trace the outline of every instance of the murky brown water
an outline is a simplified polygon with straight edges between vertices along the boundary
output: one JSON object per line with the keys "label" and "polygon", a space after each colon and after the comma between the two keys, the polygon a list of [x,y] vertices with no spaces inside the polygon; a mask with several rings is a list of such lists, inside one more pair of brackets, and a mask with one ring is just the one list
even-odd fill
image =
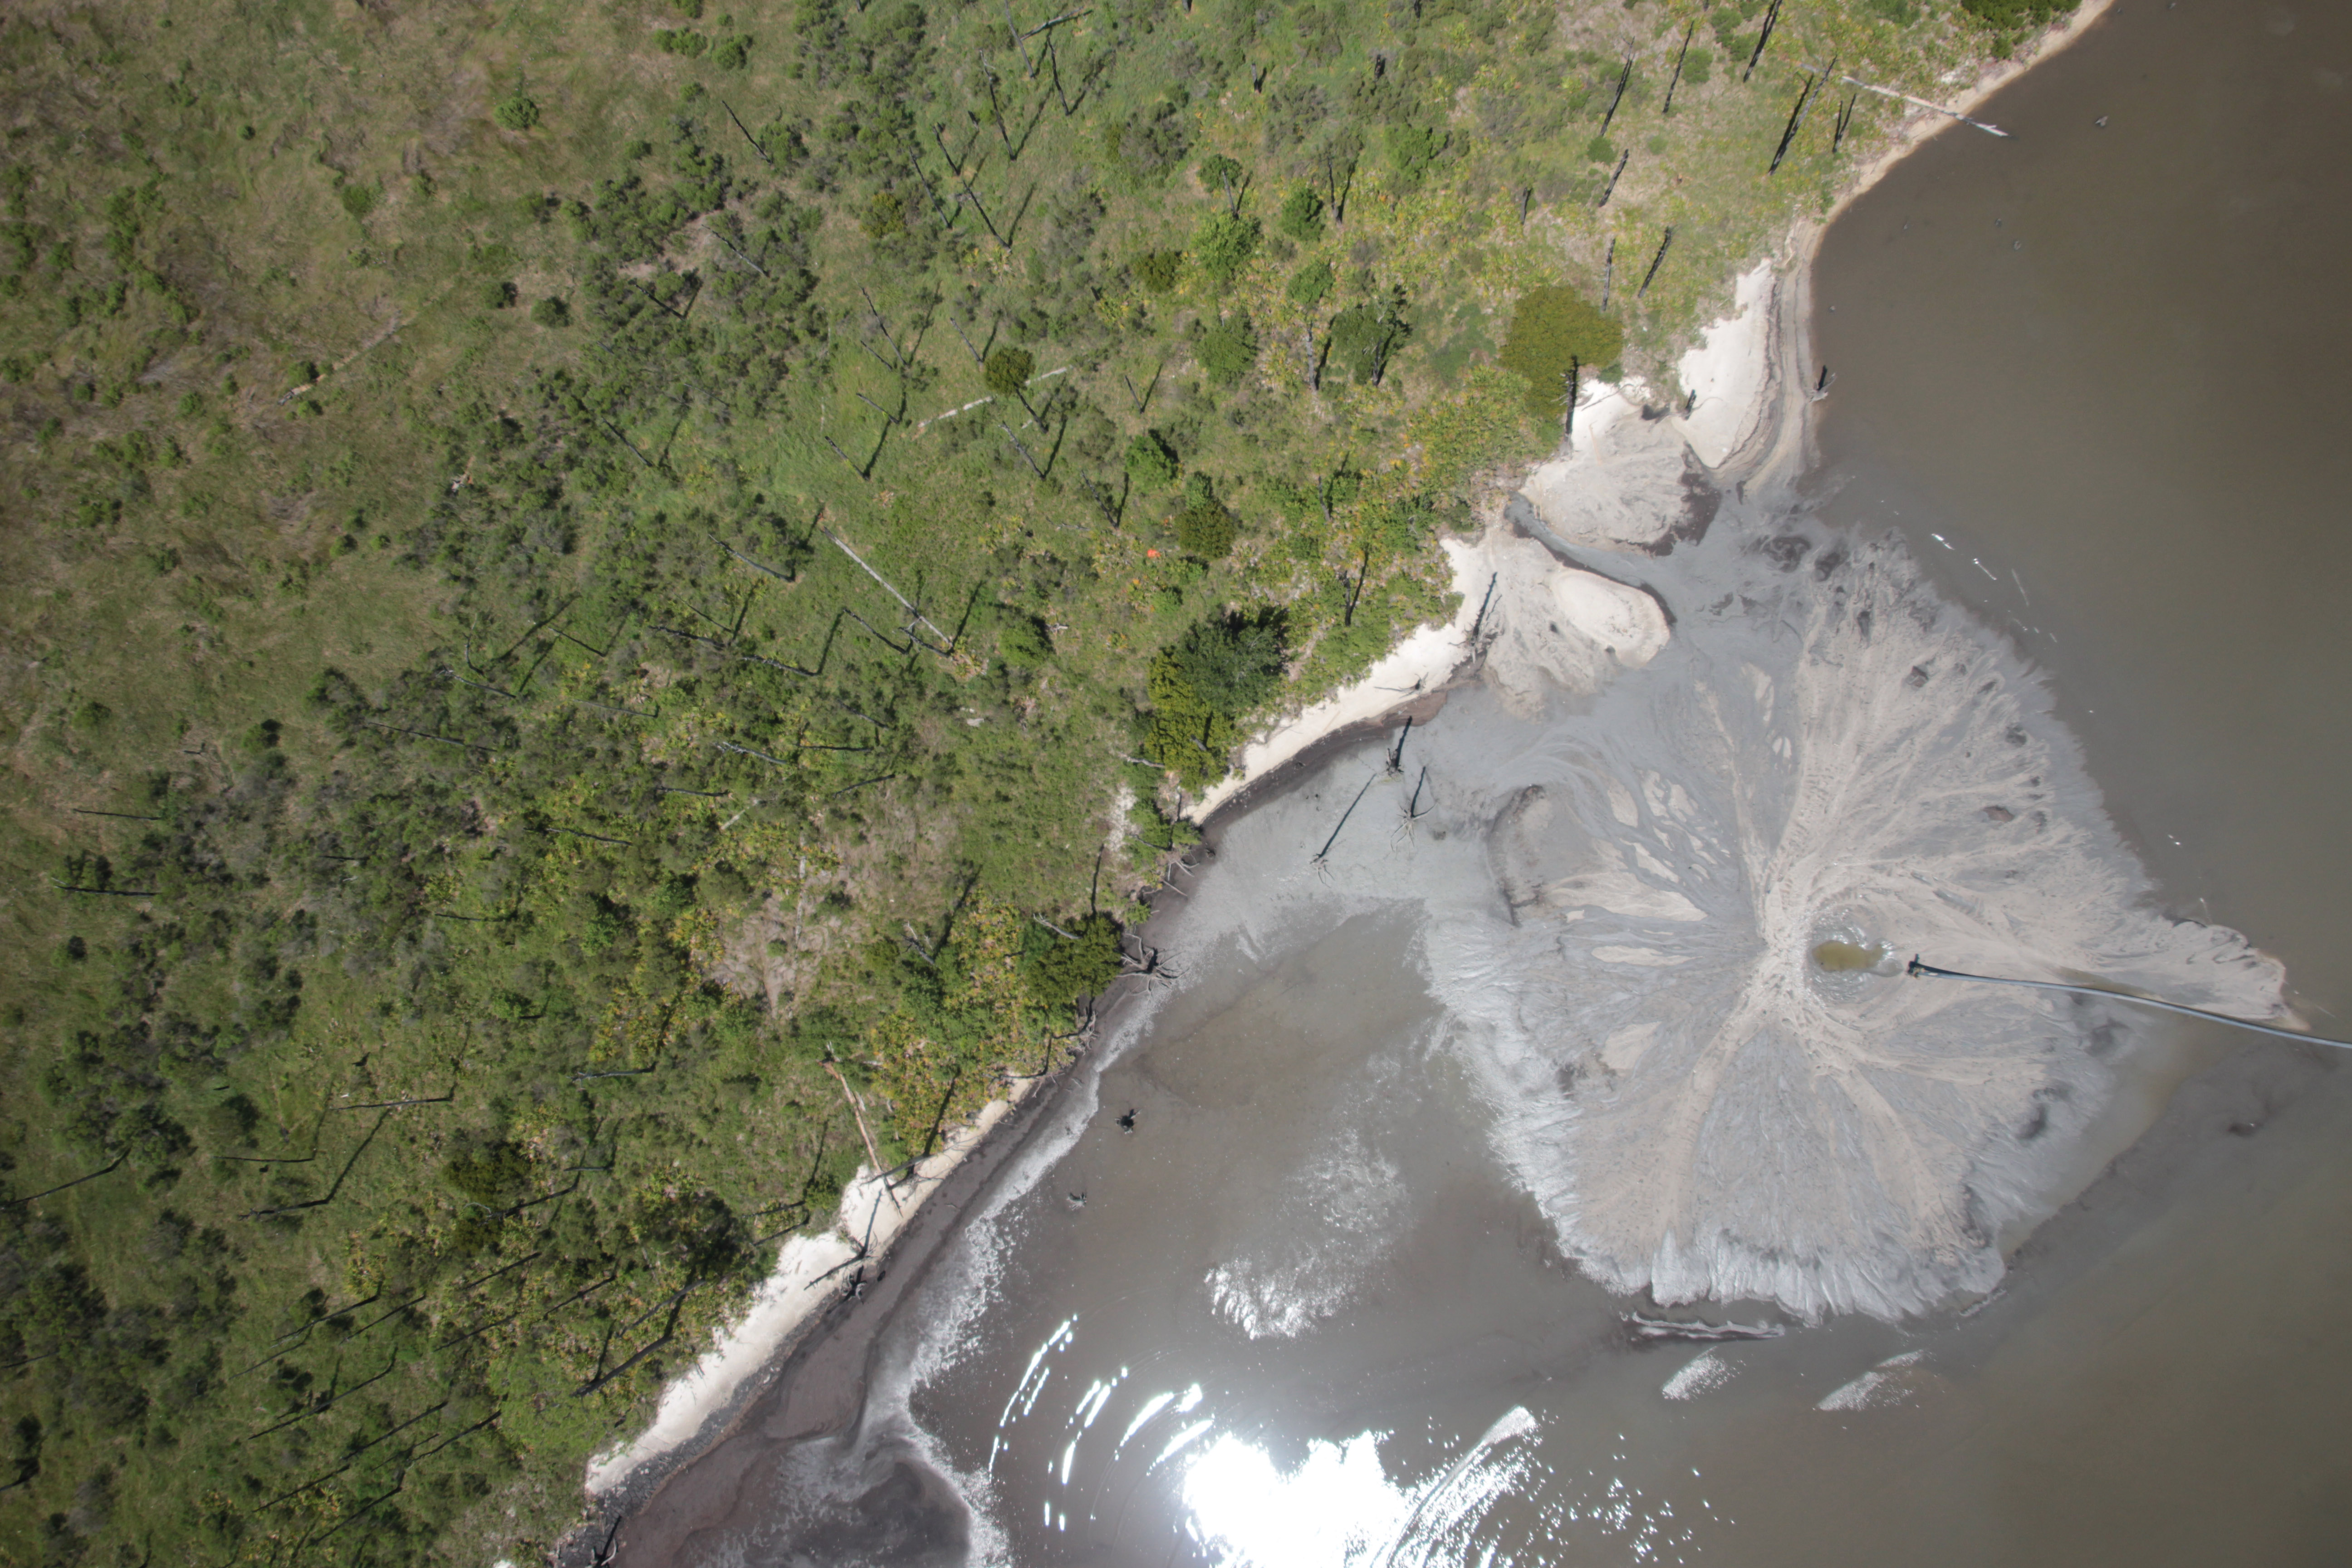
{"label": "murky brown water", "polygon": [[[2343,281],[2352,235],[2352,13],[2342,6],[2123,0],[2088,37],[2001,96],[1991,114],[2019,142],[1947,133],[1904,163],[1832,230],[1814,273],[1817,347],[1837,376],[1822,435],[1831,519],[1857,529],[1897,525],[1946,584],[2043,665],[2111,808],[2180,910],[2232,925],[2288,963],[2293,985],[2323,1032],[2352,1034],[2352,839],[2342,831],[2352,750],[2352,305]],[[2070,1276],[2014,1314],[1980,1373],[1889,1426],[1886,1447],[1841,1468],[1826,1556],[1910,1536],[1932,1561],[2340,1563],[2351,1554],[2352,1355],[2339,1311],[2352,1277],[2352,1089],[2335,1062],[2254,1045],[2177,1101],[2173,1119],[2026,1250],[2013,1291]]]}
{"label": "murky brown water", "polygon": [[[2002,1291],[1975,1310],[1894,1325],[1858,1318],[1719,1344],[1644,1341],[1615,1300],[1563,1263],[1547,1221],[1495,1156],[1489,1110],[1451,1052],[1412,921],[1371,903],[1314,927],[1225,942],[1134,1048],[1045,1119],[963,1256],[949,1256],[880,1339],[866,1417],[851,1433],[764,1457],[701,1510],[702,1533],[624,1532],[624,1563],[2334,1563],[2352,1553],[2352,1079],[2326,1050],[2190,1034],[2126,1075],[2121,1123],[2196,1068],[2155,1128],[2014,1254]],[[2340,605],[2352,585],[2352,310],[2340,274],[2352,247],[2352,13],[2126,0],[2093,34],[1986,110],[2016,141],[1948,133],[1903,164],[1830,235],[1816,274],[1822,355],[1837,373],[1823,429],[1825,518],[1853,531],[1899,527],[1948,586],[2044,666],[2116,818],[2158,875],[2168,906],[2237,927],[2280,958],[2320,1027],[2352,1018],[2351,839],[2341,829],[2352,716],[2352,643]],[[1379,760],[1368,747],[1268,814],[1330,820]],[[1439,754],[1475,711],[1429,727]]]}

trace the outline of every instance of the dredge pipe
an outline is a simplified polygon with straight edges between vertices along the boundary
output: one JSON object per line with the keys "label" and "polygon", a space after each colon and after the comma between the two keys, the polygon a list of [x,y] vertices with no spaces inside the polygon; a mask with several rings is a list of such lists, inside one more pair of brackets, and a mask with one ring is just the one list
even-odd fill
{"label": "dredge pipe", "polygon": [[2105,999],[2136,1004],[2297,1042],[2325,1045],[2352,1050],[2352,1041],[2334,1039],[2247,1020],[2155,998],[2089,985],[2004,977],[1985,976],[1946,969],[1926,963],[1916,954],[1906,968],[1908,975],[1957,979],[2075,994]]}

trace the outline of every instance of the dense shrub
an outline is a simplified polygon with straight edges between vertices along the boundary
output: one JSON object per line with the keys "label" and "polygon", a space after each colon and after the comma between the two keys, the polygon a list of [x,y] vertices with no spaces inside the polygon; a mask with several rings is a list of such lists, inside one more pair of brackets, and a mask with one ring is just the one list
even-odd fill
{"label": "dense shrub", "polygon": [[1138,283],[1150,293],[1164,294],[1173,289],[1180,279],[1183,258],[1181,252],[1173,250],[1155,250],[1143,253],[1137,258],[1133,265],[1133,271]]}
{"label": "dense shrub", "polygon": [[1293,276],[1286,289],[1287,297],[1296,304],[1311,309],[1329,294],[1334,285],[1336,276],[1328,261],[1317,260],[1301,267]]}
{"label": "dense shrub", "polygon": [[1226,774],[1230,753],[1240,739],[1237,721],[1271,696],[1279,684],[1286,655],[1282,612],[1271,609],[1254,616],[1233,615],[1195,625],[1179,644],[1154,658],[1149,671],[1150,710],[1143,745],[1146,757],[1174,772],[1186,789],[1201,790]]}
{"label": "dense shrub", "polygon": [[1595,369],[1615,363],[1622,347],[1622,327],[1570,288],[1549,284],[1528,291],[1516,303],[1507,337],[1498,357],[1500,364],[1526,378],[1530,411],[1557,421],[1565,412],[1565,379],[1574,365]]}
{"label": "dense shrub", "polygon": [[1247,314],[1243,313],[1219,320],[1201,335],[1196,354],[1202,366],[1214,384],[1227,387],[1237,385],[1255,363],[1259,346]]}
{"label": "dense shrub", "polygon": [[1259,220],[1219,213],[1205,219],[1196,236],[1192,252],[1204,273],[1218,282],[1228,282],[1253,258],[1263,238]]}
{"label": "dense shrub", "polygon": [[509,131],[521,132],[530,130],[539,122],[541,116],[540,107],[534,100],[519,91],[494,106],[492,112],[493,118],[498,124]]}
{"label": "dense shrub", "polygon": [[1281,233],[1302,244],[1312,243],[1319,239],[1324,232],[1324,201],[1320,195],[1309,187],[1302,186],[1294,190],[1282,205],[1276,218],[1276,227]]}
{"label": "dense shrub", "polygon": [[1146,430],[1134,437],[1128,448],[1125,459],[1126,471],[1139,487],[1148,489],[1163,489],[1174,482],[1180,470],[1179,460],[1162,436],[1157,430]]}
{"label": "dense shrub", "polygon": [[1208,476],[1196,472],[1187,478],[1185,506],[1176,523],[1177,542],[1189,554],[1208,562],[1221,558],[1230,552],[1237,532],[1238,520],[1217,498]]}
{"label": "dense shrub", "polygon": [[984,367],[984,383],[991,393],[1000,397],[1019,397],[1035,370],[1035,361],[1032,353],[1018,348],[1005,347],[993,350],[987,356]]}
{"label": "dense shrub", "polygon": [[1360,384],[1380,384],[1396,349],[1401,346],[1412,329],[1403,316],[1403,300],[1401,289],[1385,297],[1354,305],[1336,317],[1331,329],[1329,363]]}

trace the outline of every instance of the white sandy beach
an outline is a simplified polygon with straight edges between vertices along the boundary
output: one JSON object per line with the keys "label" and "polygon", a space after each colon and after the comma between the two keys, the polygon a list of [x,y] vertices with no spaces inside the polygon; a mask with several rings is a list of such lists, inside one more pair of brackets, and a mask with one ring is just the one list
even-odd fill
{"label": "white sandy beach", "polygon": [[1009,1097],[990,1101],[971,1122],[948,1131],[940,1149],[887,1186],[864,1166],[845,1192],[833,1227],[816,1235],[795,1235],[782,1242],[774,1270],[756,1291],[748,1309],[688,1372],[666,1387],[651,1424],[633,1440],[595,1456],[587,1471],[584,1487],[593,1498],[612,1492],[643,1465],[695,1440],[714,1417],[731,1408],[750,1380],[759,1373],[863,1273],[877,1270],[929,1193],[936,1187],[1041,1080],[1024,1079],[1015,1084]]}
{"label": "white sandy beach", "polygon": [[1656,656],[1669,636],[1663,611],[1642,591],[1561,564],[1540,545],[1496,522],[1475,539],[1444,541],[1462,605],[1448,623],[1418,628],[1358,683],[1275,723],[1243,747],[1239,765],[1226,779],[1187,806],[1187,815],[1201,822],[1249,785],[1328,737],[1377,718],[1445,685],[1479,650],[1472,645],[1474,629],[1485,652],[1486,678],[1508,697],[1528,703],[1540,702],[1539,678],[1580,689],[1594,687],[1609,667],[1638,668]]}

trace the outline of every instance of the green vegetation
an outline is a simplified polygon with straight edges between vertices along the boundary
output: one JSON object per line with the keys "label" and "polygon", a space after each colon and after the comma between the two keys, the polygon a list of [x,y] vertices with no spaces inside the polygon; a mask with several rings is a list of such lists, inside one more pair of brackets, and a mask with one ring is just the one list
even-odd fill
{"label": "green vegetation", "polygon": [[1128,447],[1124,467],[1129,477],[1145,489],[1163,489],[1176,480],[1180,468],[1179,458],[1165,437],[1157,430],[1147,429],[1137,434]]}
{"label": "green vegetation", "polygon": [[[1224,557],[1231,549],[1238,533],[1239,520],[1215,496],[1213,483],[1205,474],[1194,473],[1187,478],[1185,505],[1174,526],[1178,542],[1189,555],[1207,562]],[[1234,710],[1236,715],[1245,712],[1252,704]]]}
{"label": "green vegetation", "polygon": [[1019,399],[1035,369],[1035,358],[1027,351],[1016,348],[999,348],[987,355],[984,363],[983,384],[993,396]]}
{"label": "green vegetation", "polygon": [[1277,609],[1246,616],[1237,612],[1193,626],[1178,644],[1152,659],[1149,676],[1151,707],[1145,754],[1175,774],[1186,789],[1202,790],[1225,774],[1225,757],[1238,742],[1238,721],[1273,694],[1280,683],[1288,652],[1285,615]]}
{"label": "green vegetation", "polygon": [[495,105],[491,116],[498,125],[511,132],[528,132],[539,123],[540,110],[536,100],[519,92]]}
{"label": "green vegetation", "polygon": [[[1722,70],[1695,48],[1669,118],[1658,102],[1690,5],[1119,0],[1087,10],[881,4],[520,5],[98,4],[0,17],[0,442],[14,526],[0,535],[5,925],[0,1032],[0,1561],[49,1563],[521,1562],[577,1519],[582,1461],[630,1429],[800,1226],[824,1222],[859,1163],[916,1157],[1006,1081],[1063,1062],[1166,859],[1196,840],[1179,812],[1276,706],[1321,696],[1454,600],[1437,539],[1553,437],[1539,381],[1580,331],[1670,396],[1672,356],[1750,258],[1884,139],[1892,110],[1865,98],[1840,152],[1818,112],[1768,177],[1806,58],[1924,93],[1990,36],[1950,5],[1837,0],[1787,14],[1749,80],[1760,3],[1706,11]],[[1612,310],[1522,338],[1528,300],[1596,300],[1616,242]],[[1630,54],[1640,61],[1608,130],[1627,168],[1587,159]],[[1673,258],[1643,288],[1632,271],[1672,226]]]}
{"label": "green vegetation", "polygon": [[1255,365],[1259,346],[1247,313],[1221,318],[1205,328],[1197,342],[1195,351],[1200,365],[1215,386],[1228,389],[1237,386]]}
{"label": "green vegetation", "polygon": [[1319,193],[1308,186],[1300,186],[1294,189],[1282,206],[1276,219],[1277,229],[1285,236],[1300,244],[1311,245],[1322,237],[1324,231],[1324,201]]}
{"label": "green vegetation", "polygon": [[1327,259],[1318,259],[1301,266],[1293,276],[1286,290],[1289,301],[1304,309],[1312,309],[1330,294],[1336,280],[1332,267]]}
{"label": "green vegetation", "polygon": [[1555,420],[1563,416],[1570,375],[1580,369],[1603,370],[1615,365],[1622,346],[1622,327],[1570,288],[1549,284],[1527,291],[1514,305],[1507,336],[1496,359],[1526,380],[1530,408],[1540,417]]}
{"label": "green vegetation", "polygon": [[1213,214],[1202,224],[1192,250],[1203,273],[1214,282],[1230,283],[1255,254],[1263,238],[1259,221],[1222,212]]}
{"label": "green vegetation", "polygon": [[[2074,11],[2075,0],[1959,0],[1964,12],[1993,32],[1993,52],[2005,58],[2028,30],[2047,26]],[[1899,26],[1913,20],[1911,0],[1878,0],[1874,8],[1880,16]]]}

